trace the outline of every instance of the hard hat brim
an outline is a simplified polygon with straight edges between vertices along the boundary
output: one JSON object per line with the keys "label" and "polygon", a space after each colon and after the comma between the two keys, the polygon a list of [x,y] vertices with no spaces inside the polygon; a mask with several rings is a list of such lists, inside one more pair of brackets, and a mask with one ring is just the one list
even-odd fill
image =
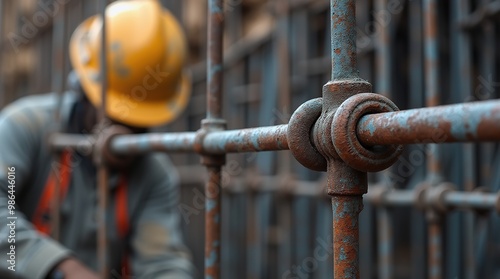
{"label": "hard hat brim", "polygon": [[[151,101],[135,99],[109,87],[106,94],[106,113],[109,118],[127,125],[138,127],[151,127],[158,126],[170,123],[183,112],[188,104],[191,90],[191,80],[188,74],[183,72],[175,92],[171,92],[170,96],[165,100],[159,100]],[[81,84],[84,91],[91,103],[98,108],[101,104],[101,86],[98,75],[94,69],[87,66],[82,58],[81,47],[79,43],[88,32],[93,22],[99,16],[93,16],[82,23],[75,31],[70,42],[70,59],[74,68],[80,79]],[[169,32],[173,31],[179,33],[179,37],[183,39],[181,30],[174,18],[169,12],[165,11],[163,16],[166,23],[170,25]],[[157,90],[163,90],[159,88]]]}

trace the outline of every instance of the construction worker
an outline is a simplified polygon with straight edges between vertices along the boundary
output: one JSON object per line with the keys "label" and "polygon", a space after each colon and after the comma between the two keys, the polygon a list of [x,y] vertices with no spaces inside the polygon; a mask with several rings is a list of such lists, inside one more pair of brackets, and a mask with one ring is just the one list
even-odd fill
{"label": "construction worker", "polygon": [[[67,91],[59,107],[57,94],[39,95],[22,98],[3,110],[0,117],[0,219],[4,222],[0,228],[0,278],[17,278],[40,279],[46,278],[87,279],[98,278],[97,242],[96,235],[98,229],[96,216],[98,197],[95,167],[90,150],[68,150],[62,153],[60,161],[50,164],[53,156],[49,149],[48,132],[52,130],[56,110],[60,107],[62,132],[84,134],[90,133],[96,129],[98,110],[101,104],[100,64],[102,21],[101,16],[94,16],[84,21],[75,31],[70,42],[70,58],[75,73],[72,77],[73,90]],[[182,68],[185,58],[185,40],[178,21],[155,0],[115,1],[106,10],[108,63],[106,114],[112,124],[120,124],[134,132],[145,132],[148,128],[170,122],[185,108],[189,98],[190,85]],[[109,278],[192,278],[193,269],[189,254],[183,244],[179,226],[180,220],[177,210],[178,195],[177,178],[173,167],[164,154],[138,156],[127,165],[111,166],[108,183],[109,193],[108,221]],[[60,201],[60,236],[58,242],[51,238],[51,200],[59,194]],[[54,192],[56,180],[59,180],[59,193]]]}

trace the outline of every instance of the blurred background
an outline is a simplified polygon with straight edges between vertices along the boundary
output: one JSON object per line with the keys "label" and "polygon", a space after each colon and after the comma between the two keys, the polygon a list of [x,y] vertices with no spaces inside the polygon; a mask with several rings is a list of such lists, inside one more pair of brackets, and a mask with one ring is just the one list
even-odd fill
{"label": "blurred background", "polygon": [[[500,86],[499,64],[500,0],[468,0],[436,1],[438,46],[436,71],[431,76],[425,68],[423,0],[357,0],[358,64],[361,76],[373,84],[374,92],[388,96],[402,109],[425,107],[429,100],[425,99],[426,82],[436,79],[439,84],[439,104],[449,104],[498,98]],[[324,190],[325,180],[323,174],[307,170],[296,162],[288,151],[270,153],[229,155],[223,176],[222,278],[332,278],[330,201]],[[224,116],[228,122],[228,129],[263,126],[287,123],[291,114],[303,102],[322,95],[322,87],[330,78],[330,43],[329,0],[225,0],[225,47]],[[67,44],[74,29],[86,18],[99,12],[97,0],[0,0],[0,107],[26,95],[47,93],[56,90],[61,82],[54,82],[54,63],[64,63],[64,80],[71,68],[67,54]],[[361,218],[361,278],[424,278],[427,271],[427,235],[425,214],[414,206],[381,208],[367,195]],[[465,278],[462,274],[473,272],[477,278],[500,278],[500,219],[495,212],[471,212],[452,211],[444,217],[444,278]],[[179,119],[158,131],[196,131],[205,115],[207,25],[206,18],[207,0],[161,0],[182,23],[189,43],[189,62],[187,66],[192,75],[193,89],[189,107]],[[444,179],[455,184],[458,189],[471,191],[481,186],[488,191],[498,192],[500,188],[500,150],[496,143],[479,144],[448,144],[439,146],[438,158]],[[171,155],[181,174],[182,199],[179,207],[185,239],[193,254],[198,271],[198,278],[202,278],[204,253],[203,188],[205,169],[199,163],[199,155]],[[394,189],[413,189],[426,178],[425,154],[431,149],[415,145],[406,149],[402,159],[387,173],[369,175],[374,184],[389,175]],[[49,6],[66,10],[67,16],[63,21],[67,35],[62,38],[53,37],[54,30],[61,28],[53,16],[40,17]],[[63,62],[53,55],[65,52]],[[384,277],[381,268],[388,268],[390,276]],[[420,153],[420,160],[409,158]]]}

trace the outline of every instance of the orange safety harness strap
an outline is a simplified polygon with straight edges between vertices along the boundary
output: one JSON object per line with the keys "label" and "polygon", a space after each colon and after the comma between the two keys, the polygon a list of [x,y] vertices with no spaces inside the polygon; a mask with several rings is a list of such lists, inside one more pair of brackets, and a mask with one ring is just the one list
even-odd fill
{"label": "orange safety harness strap", "polygon": [[[64,200],[68,191],[71,178],[71,152],[65,150],[61,156],[59,178],[53,170],[52,170],[46,183],[37,207],[32,218],[32,223],[39,232],[49,236],[51,232],[50,221],[50,208],[52,198],[55,194],[56,179],[61,179],[60,180],[60,201]],[[123,174],[119,179],[119,183],[116,190],[115,203],[115,210],[118,233],[121,239],[126,240],[130,227],[128,212],[128,206],[127,179]],[[128,275],[130,270],[128,259],[128,257],[124,256],[122,262],[122,273]]]}

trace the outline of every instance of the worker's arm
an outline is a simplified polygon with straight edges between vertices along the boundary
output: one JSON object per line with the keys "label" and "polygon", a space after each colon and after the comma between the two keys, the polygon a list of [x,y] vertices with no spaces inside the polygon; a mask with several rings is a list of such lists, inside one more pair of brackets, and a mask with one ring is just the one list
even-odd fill
{"label": "worker's arm", "polygon": [[[148,165],[148,172],[144,174],[144,179],[149,180],[151,188],[146,195],[146,199],[140,201],[141,206],[144,206],[137,221],[133,224],[131,241],[132,251],[131,255],[132,265],[132,274],[137,278],[156,278],[160,279],[169,278],[183,279],[184,278],[193,278],[193,268],[190,259],[190,255],[183,243],[180,227],[180,221],[177,208],[179,196],[178,179],[173,167],[166,157],[154,156],[154,164]],[[147,176],[150,172],[152,173],[149,177]]]}
{"label": "worker's arm", "polygon": [[70,251],[53,240],[38,233],[22,212],[18,204],[21,192],[29,187],[28,180],[34,167],[38,149],[42,147],[43,114],[38,115],[32,110],[16,103],[0,113],[0,253],[0,270],[1,278],[19,278],[40,279],[44,278],[50,270],[70,256]]}

